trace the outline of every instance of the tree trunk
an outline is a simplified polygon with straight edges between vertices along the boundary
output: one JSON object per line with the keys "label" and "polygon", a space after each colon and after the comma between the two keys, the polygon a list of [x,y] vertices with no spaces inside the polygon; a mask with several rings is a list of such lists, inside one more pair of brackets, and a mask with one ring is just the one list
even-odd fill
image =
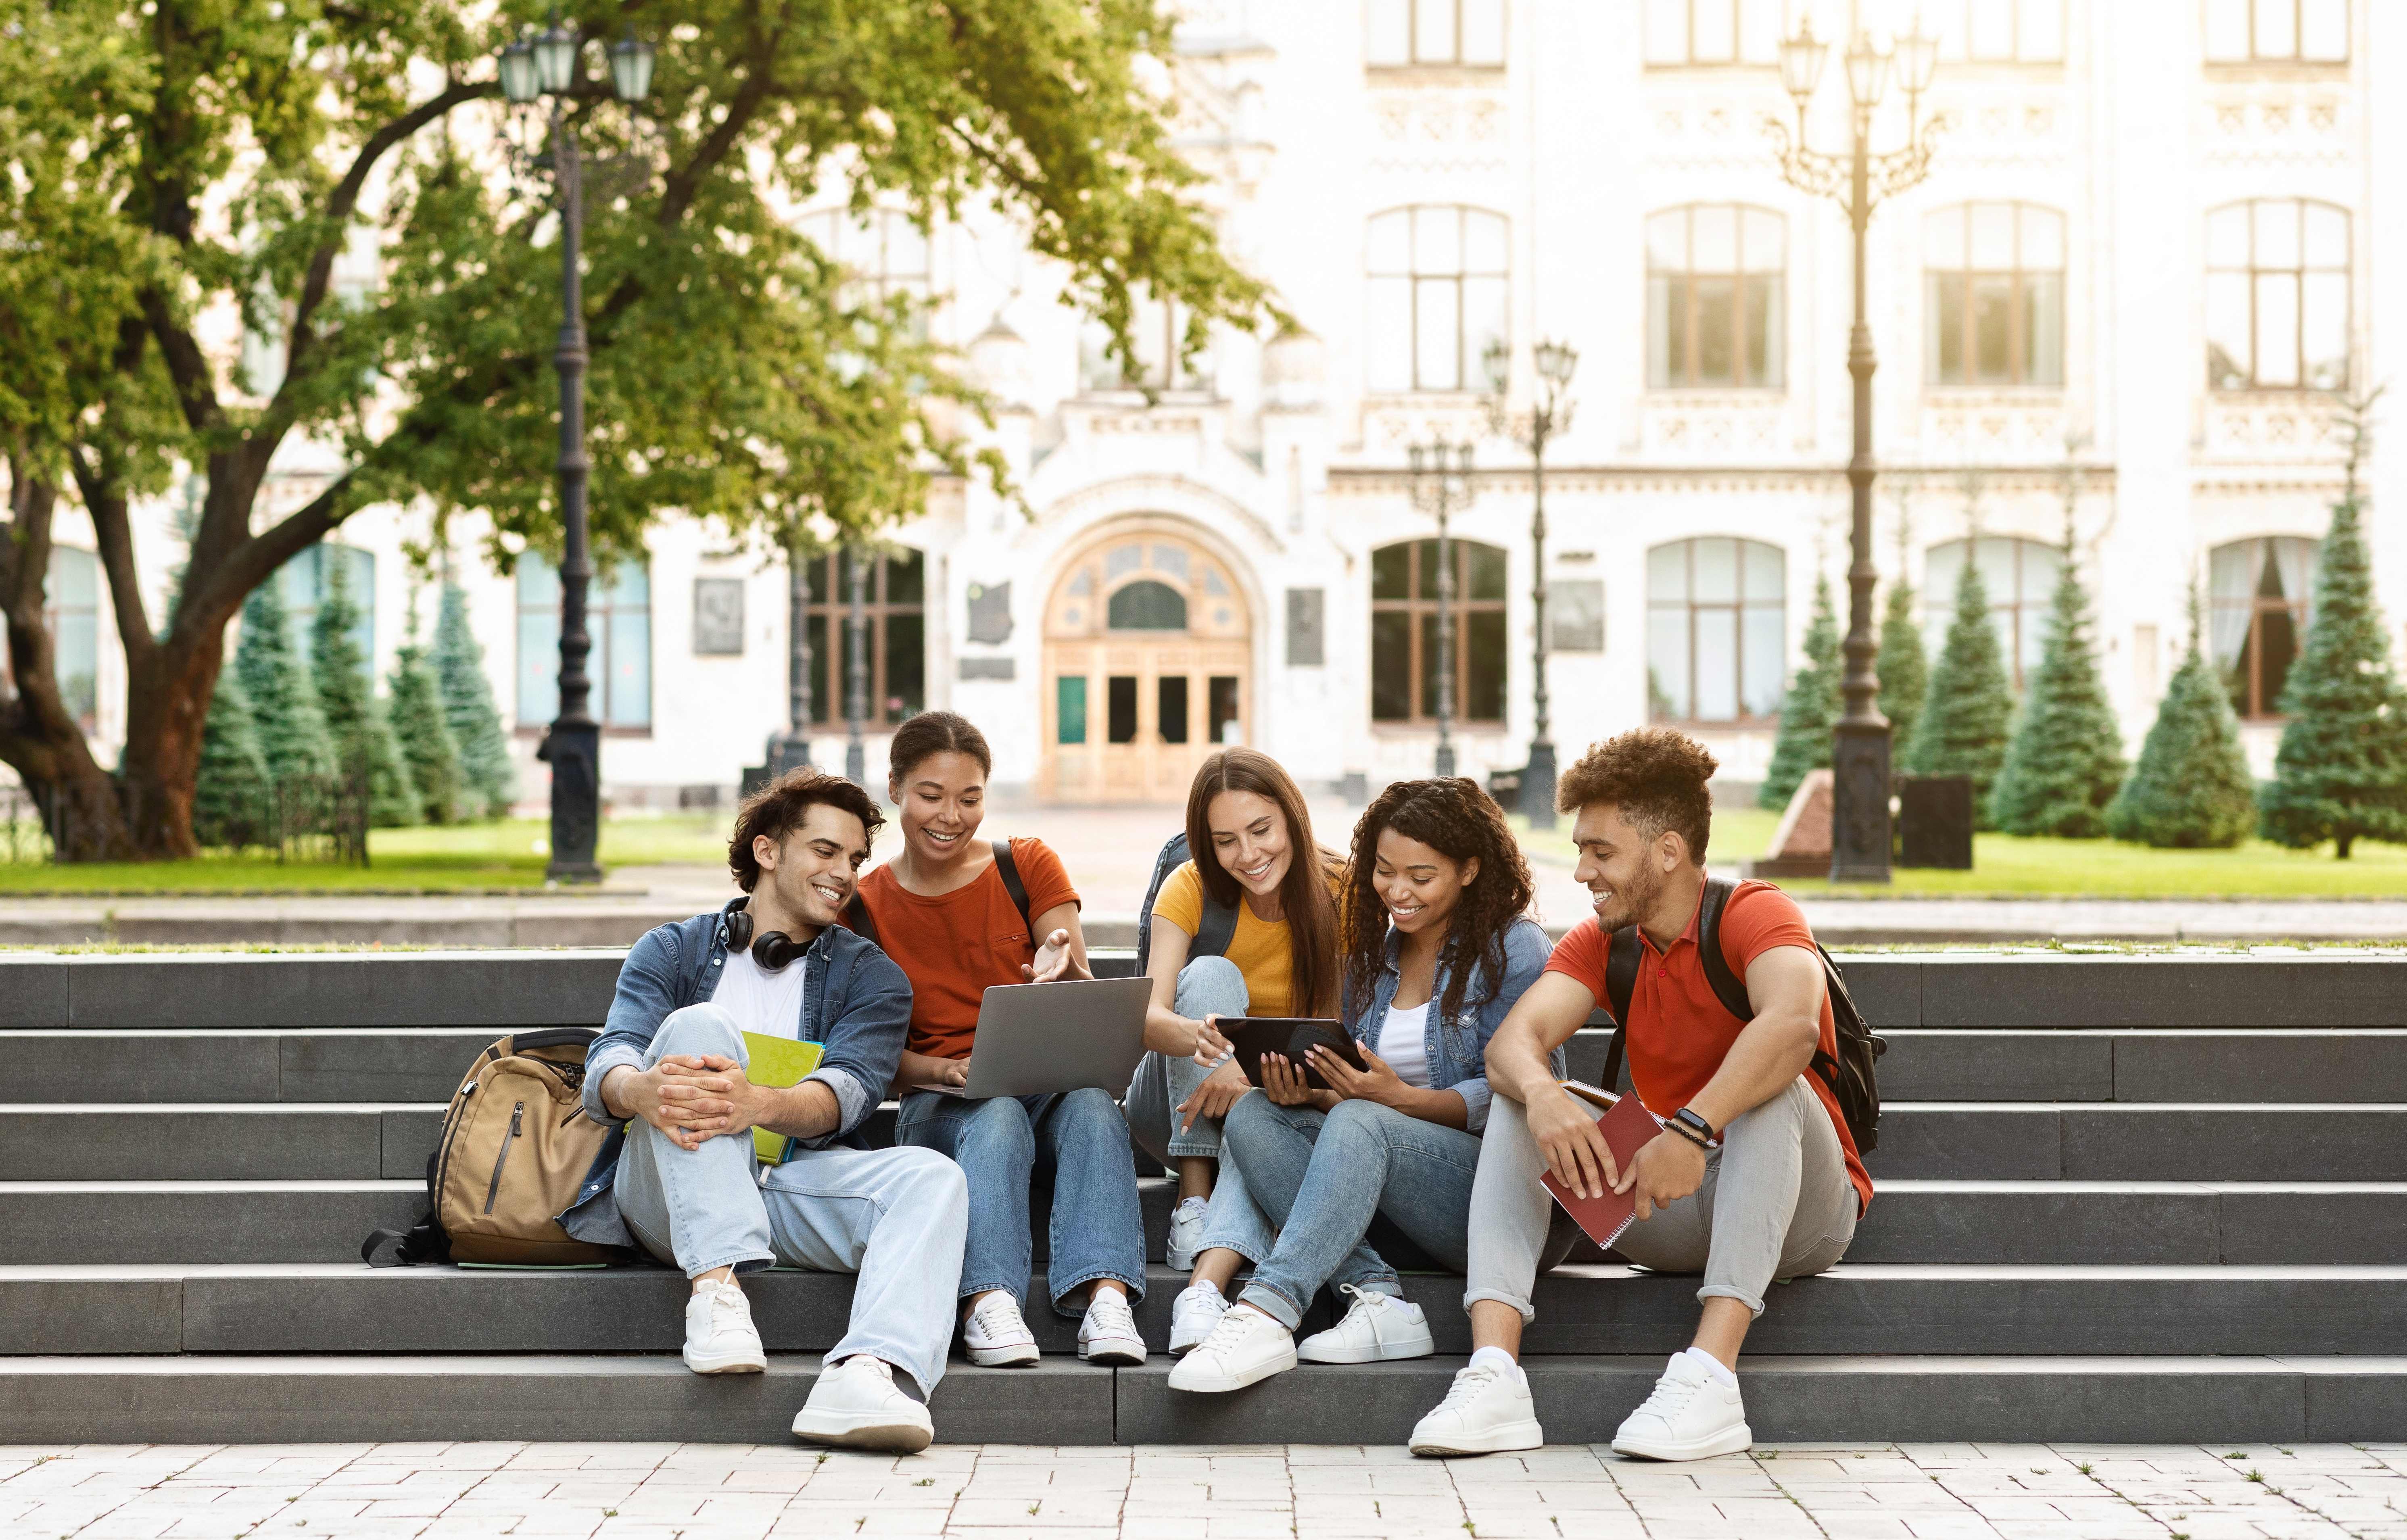
{"label": "tree trunk", "polygon": [[9,524],[0,535],[0,597],[9,654],[9,679],[0,687],[0,762],[10,765],[36,801],[59,863],[135,859],[140,850],[115,778],[95,762],[81,725],[67,708],[56,677],[54,642],[43,619],[44,587],[51,549],[51,520],[57,495],[56,484],[27,473],[21,462],[11,461]]}
{"label": "tree trunk", "polygon": [[192,831],[192,815],[205,724],[223,655],[223,627],[203,628],[201,641],[187,648],[181,641],[160,649],[148,669],[131,670],[127,696],[128,738],[122,760],[126,816],[134,839],[146,857],[162,859],[189,858],[200,851]]}
{"label": "tree trunk", "polygon": [[2350,859],[2354,834],[2343,833],[2336,836],[2336,859],[2345,860]]}

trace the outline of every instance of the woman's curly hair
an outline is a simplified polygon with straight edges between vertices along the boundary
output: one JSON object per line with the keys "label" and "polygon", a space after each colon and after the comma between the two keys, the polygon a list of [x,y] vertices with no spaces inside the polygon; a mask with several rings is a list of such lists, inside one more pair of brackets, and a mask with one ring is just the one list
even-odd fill
{"label": "woman's curly hair", "polygon": [[1452,914],[1440,959],[1448,977],[1440,1013],[1450,1017],[1461,1008],[1474,963],[1484,961],[1488,990],[1496,989],[1505,967],[1504,937],[1512,923],[1525,913],[1535,896],[1531,874],[1501,808],[1478,783],[1463,777],[1392,782],[1372,801],[1355,826],[1349,854],[1346,900],[1341,906],[1347,1001],[1352,1004],[1367,1003],[1385,962],[1389,916],[1375,887],[1378,838],[1388,829],[1429,846],[1459,864],[1476,859],[1481,868]]}

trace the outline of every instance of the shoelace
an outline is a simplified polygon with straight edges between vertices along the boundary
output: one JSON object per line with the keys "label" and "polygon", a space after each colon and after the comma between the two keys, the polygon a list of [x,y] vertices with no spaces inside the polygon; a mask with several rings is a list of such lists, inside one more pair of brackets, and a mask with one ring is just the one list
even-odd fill
{"label": "shoelace", "polygon": [[1250,1328],[1250,1320],[1270,1319],[1249,1311],[1240,1311],[1232,1307],[1219,1318],[1207,1336],[1195,1350],[1202,1354],[1231,1350]]}
{"label": "shoelace", "polygon": [[715,1333],[720,1327],[732,1324],[749,1324],[749,1313],[741,1290],[722,1284],[712,1289],[707,1293],[712,1329]]}
{"label": "shoelace", "polygon": [[1474,1398],[1499,1378],[1500,1371],[1485,1365],[1468,1366],[1459,1372],[1439,1410],[1456,1408]]}
{"label": "shoelace", "polygon": [[998,1321],[993,1318],[1000,1313],[1011,1311],[1011,1303],[1007,1296],[998,1294],[983,1303],[973,1312],[973,1320],[990,1340],[996,1340],[1016,1323],[1024,1332],[1024,1322]]}
{"label": "shoelace", "polygon": [[1648,1399],[1638,1410],[1637,1415],[1654,1414],[1668,1420],[1685,1407],[1702,1387],[1702,1382],[1697,1380],[1675,1380],[1668,1376],[1659,1379]]}
{"label": "shoelace", "polygon": [[1090,1322],[1101,1331],[1117,1335],[1136,1335],[1132,1315],[1124,1297],[1113,1291],[1098,1291],[1090,1303],[1087,1313]]}
{"label": "shoelace", "polygon": [[1340,1285],[1341,1292],[1351,1295],[1356,1303],[1348,1308],[1349,1316],[1356,1309],[1377,1310],[1397,1303],[1389,1296],[1367,1291],[1353,1284]]}

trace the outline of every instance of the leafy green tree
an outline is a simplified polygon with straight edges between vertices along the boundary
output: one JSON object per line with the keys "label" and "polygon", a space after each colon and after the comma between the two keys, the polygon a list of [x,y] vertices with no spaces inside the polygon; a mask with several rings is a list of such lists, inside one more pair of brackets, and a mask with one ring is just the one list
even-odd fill
{"label": "leafy green tree", "polygon": [[206,727],[193,815],[196,837],[205,845],[217,846],[250,843],[258,839],[272,804],[272,781],[255,720],[237,669],[221,678],[212,697]]}
{"label": "leafy green tree", "polygon": [[1987,829],[1988,795],[2004,760],[2013,702],[1985,586],[1969,549],[1957,584],[1953,615],[1909,752],[1908,769],[1918,776],[1967,776],[1972,782],[1976,816]]}
{"label": "leafy green tree", "polygon": [[1804,647],[1807,660],[1793,677],[1783,705],[1781,720],[1767,774],[1758,794],[1760,807],[1784,810],[1809,770],[1830,766],[1833,729],[1841,711],[1841,641],[1827,575],[1819,577]]}
{"label": "leafy green tree", "polygon": [[1911,744],[1929,688],[1929,666],[1916,611],[1916,592],[1901,575],[1889,585],[1875,666],[1880,684],[1878,707],[1892,724],[1893,743],[1901,750]]}
{"label": "leafy green tree", "polygon": [[267,582],[253,591],[245,603],[239,648],[234,667],[249,703],[269,775],[274,779],[332,776],[336,761],[309,663],[294,648],[278,582]]}
{"label": "leafy green tree", "polygon": [[2133,774],[2107,810],[2108,831],[2115,837],[2166,848],[2227,848],[2244,841],[2257,825],[2256,793],[2229,694],[2200,647],[2198,606],[2193,596],[2190,642],[2144,742]]}
{"label": "leafy green tree", "polygon": [[440,682],[425,652],[412,639],[399,649],[388,682],[389,716],[425,822],[439,824],[456,822],[465,815],[467,793],[459,749],[446,716]]}
{"label": "leafy green tree", "polygon": [[2369,557],[2360,527],[2360,506],[2352,474],[2350,491],[2334,508],[2331,526],[2321,547],[2314,612],[2301,655],[2288,672],[2280,705],[2288,720],[2276,754],[2274,778],[2258,790],[2262,834],[2269,840],[2301,849],[2331,840],[2339,858],[2347,859],[2357,839],[2407,840],[2407,703],[2392,667],[2384,622],[2374,599]]}
{"label": "leafy green tree", "polygon": [[484,653],[468,622],[466,594],[456,583],[447,582],[442,591],[431,661],[438,678],[446,718],[459,752],[463,784],[462,818],[500,818],[506,815],[517,793],[517,781],[500,713],[484,669]]}
{"label": "leafy green tree", "polygon": [[[555,549],[557,257],[549,193],[508,174],[501,144],[535,127],[500,103],[493,57],[543,10],[383,0],[273,5],[202,0],[0,0],[0,103],[11,175],[0,178],[0,439],[11,485],[0,533],[0,594],[17,679],[0,704],[0,757],[30,783],[93,802],[89,854],[186,855],[203,729],[229,625],[251,592],[361,507],[392,501],[490,514],[493,540]],[[1175,47],[1161,0],[667,1],[639,7],[570,0],[562,23],[606,38],[632,22],[660,48],[651,98],[631,110],[590,80],[563,105],[593,166],[584,242],[594,538],[602,549],[632,548],[652,519],[674,510],[748,541],[798,527],[864,537],[921,509],[935,478],[1001,467],[969,451],[950,425],[985,410],[984,399],[920,334],[917,300],[864,292],[802,232],[790,211],[837,195],[935,223],[972,205],[997,209],[1034,258],[1062,269],[1064,295],[1105,322],[1121,363],[1136,373],[1133,307],[1146,295],[1181,307],[1191,349],[1218,324],[1253,325],[1272,314],[1264,289],[1220,252],[1195,172],[1172,142],[1176,96],[1155,83]],[[32,642],[53,508],[64,489],[93,520],[127,656],[121,798],[60,708],[49,652]],[[144,610],[136,503],[189,469],[206,489],[180,604],[163,632]],[[296,435],[338,449],[343,469],[300,506],[264,517],[256,505],[271,464]],[[374,288],[337,285],[337,258],[376,250]],[[239,371],[224,314],[239,309],[263,367]]]}
{"label": "leafy green tree", "polygon": [[371,825],[381,827],[405,826],[420,822],[420,802],[388,718],[374,694],[368,662],[349,634],[361,620],[361,611],[350,596],[345,564],[338,562],[326,564],[327,580],[311,628],[313,673],[340,773],[348,778],[366,777]]}
{"label": "leafy green tree", "polygon": [[2010,834],[2080,838],[2103,837],[2107,832],[2105,811],[2124,781],[2127,767],[2121,754],[2119,726],[2101,680],[2092,634],[2088,596],[2078,577],[2070,527],[2040,658],[1989,800],[1989,820]]}

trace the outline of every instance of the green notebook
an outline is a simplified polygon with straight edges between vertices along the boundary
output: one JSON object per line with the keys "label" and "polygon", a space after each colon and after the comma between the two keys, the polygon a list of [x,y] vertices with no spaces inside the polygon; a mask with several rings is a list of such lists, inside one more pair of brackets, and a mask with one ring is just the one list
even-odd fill
{"label": "green notebook", "polygon": [[[754,1084],[786,1089],[799,1083],[819,1068],[825,1052],[823,1044],[747,1032],[743,1034],[748,1056],[748,1078]],[[777,1165],[787,1159],[790,1137],[756,1126],[751,1132],[757,1158],[765,1162]]]}

